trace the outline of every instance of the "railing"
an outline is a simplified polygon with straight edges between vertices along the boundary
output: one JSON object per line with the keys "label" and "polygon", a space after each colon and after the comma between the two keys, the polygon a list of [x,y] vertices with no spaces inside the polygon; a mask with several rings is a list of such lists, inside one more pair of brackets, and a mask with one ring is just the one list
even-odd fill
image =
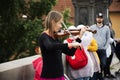
{"label": "railing", "polygon": [[40,57],[40,55],[37,55],[29,57],[16,60],[8,62],[2,63],[0,65],[0,80],[33,80],[34,76],[34,69],[32,63],[32,61],[39,57]]}

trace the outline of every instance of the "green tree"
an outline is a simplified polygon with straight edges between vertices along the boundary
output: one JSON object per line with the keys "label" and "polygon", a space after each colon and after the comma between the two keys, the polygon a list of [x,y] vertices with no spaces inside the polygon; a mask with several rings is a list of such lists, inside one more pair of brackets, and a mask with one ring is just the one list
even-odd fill
{"label": "green tree", "polygon": [[67,8],[63,11],[62,12],[64,19],[64,21],[67,26],[67,27],[71,25],[72,25],[74,24],[69,22],[69,21],[71,17],[70,13],[71,11],[71,9],[69,8]]}
{"label": "green tree", "polygon": [[[37,38],[39,34],[40,34],[43,29],[43,27],[42,22],[43,24],[42,16],[46,14],[51,10],[52,6],[54,6],[56,4],[56,0],[38,0],[40,1],[31,0],[28,2],[27,3],[23,0],[1,0],[0,3],[0,63],[19,58],[28,56],[33,55],[35,54],[34,49],[36,45],[37,47]],[[27,18],[23,18],[22,16],[23,14],[27,16]],[[26,55],[22,55],[21,51],[26,53]]]}

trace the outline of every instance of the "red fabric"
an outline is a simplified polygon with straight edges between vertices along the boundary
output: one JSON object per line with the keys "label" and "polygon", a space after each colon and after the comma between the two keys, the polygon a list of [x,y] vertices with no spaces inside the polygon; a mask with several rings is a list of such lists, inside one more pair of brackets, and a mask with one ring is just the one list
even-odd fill
{"label": "red fabric", "polygon": [[[77,48],[77,50],[75,52],[74,56],[70,56],[66,55],[66,59],[71,67],[74,69],[79,69],[85,67],[88,61],[87,55],[86,54],[84,50],[84,48]],[[67,39],[67,40],[70,44],[72,41],[73,40]]]}
{"label": "red fabric", "polygon": [[[70,43],[72,43],[73,40],[68,38],[67,41]],[[69,46],[69,49],[73,48],[71,47],[73,46]]]}
{"label": "red fabric", "polygon": [[40,58],[35,59],[32,63],[35,70],[34,80],[40,80],[41,70],[42,72],[42,66],[43,62],[42,61],[42,57],[38,57]]}

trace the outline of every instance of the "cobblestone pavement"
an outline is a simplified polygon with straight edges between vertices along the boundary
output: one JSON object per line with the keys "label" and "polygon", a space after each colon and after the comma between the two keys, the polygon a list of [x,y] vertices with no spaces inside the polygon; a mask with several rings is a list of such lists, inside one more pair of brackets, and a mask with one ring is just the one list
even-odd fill
{"label": "cobblestone pavement", "polygon": [[116,73],[120,68],[120,62],[116,56],[115,54],[113,57],[113,59],[111,65],[111,73],[117,77],[113,79],[111,78],[112,79],[105,78],[105,80],[120,80],[120,70],[118,75],[117,73],[116,75]]}

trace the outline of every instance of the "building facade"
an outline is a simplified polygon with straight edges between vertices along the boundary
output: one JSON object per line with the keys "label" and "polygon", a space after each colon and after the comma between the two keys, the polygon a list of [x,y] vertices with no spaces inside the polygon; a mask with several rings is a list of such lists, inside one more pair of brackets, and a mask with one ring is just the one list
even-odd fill
{"label": "building facade", "polygon": [[[53,7],[54,10],[63,11],[67,8],[69,8],[71,11],[71,17],[73,24],[77,26],[78,25],[80,24],[91,25],[94,23],[95,23],[95,14],[98,12],[102,11],[104,13],[105,17],[104,17],[106,21],[105,20],[106,24],[108,21],[107,21],[108,19],[107,18],[109,15],[112,23],[112,26],[115,31],[116,35],[115,34],[115,38],[120,38],[120,23],[119,25],[120,17],[120,0],[57,0],[57,3],[55,7]],[[101,5],[102,6],[97,6],[97,5]],[[102,2],[99,2],[100,1]],[[113,3],[110,3],[111,2]]]}
{"label": "building facade", "polygon": [[120,0],[113,0],[113,1],[109,8],[109,13],[112,24],[112,26],[115,32],[115,38],[120,38]]}

